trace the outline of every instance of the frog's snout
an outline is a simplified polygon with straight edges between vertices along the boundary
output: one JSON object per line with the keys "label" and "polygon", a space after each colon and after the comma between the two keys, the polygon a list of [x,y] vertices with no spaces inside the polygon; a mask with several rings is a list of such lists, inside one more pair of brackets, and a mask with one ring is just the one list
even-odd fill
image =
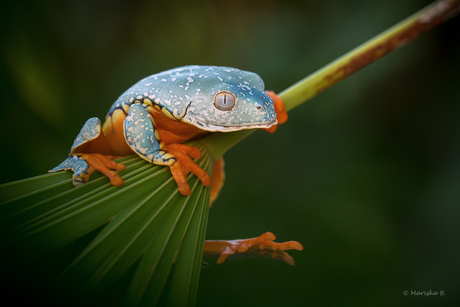
{"label": "frog's snout", "polygon": [[257,123],[264,125],[271,125],[269,126],[276,124],[277,120],[276,114],[273,108],[264,106],[256,106],[256,108],[258,115],[255,117],[258,117]]}

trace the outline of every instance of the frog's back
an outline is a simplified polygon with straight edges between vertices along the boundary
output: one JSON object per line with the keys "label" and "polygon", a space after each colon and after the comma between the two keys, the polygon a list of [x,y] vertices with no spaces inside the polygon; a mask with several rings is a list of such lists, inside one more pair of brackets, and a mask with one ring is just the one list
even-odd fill
{"label": "frog's back", "polygon": [[174,119],[179,120],[184,116],[190,103],[194,100],[211,100],[215,92],[216,84],[227,83],[233,83],[238,86],[263,90],[264,86],[262,79],[255,73],[240,70],[235,68],[212,66],[185,66],[165,71],[142,79],[122,94],[112,106],[109,111],[107,116],[110,116],[116,109],[120,109],[127,115],[130,106],[134,103],[146,103],[151,104],[167,111]]}

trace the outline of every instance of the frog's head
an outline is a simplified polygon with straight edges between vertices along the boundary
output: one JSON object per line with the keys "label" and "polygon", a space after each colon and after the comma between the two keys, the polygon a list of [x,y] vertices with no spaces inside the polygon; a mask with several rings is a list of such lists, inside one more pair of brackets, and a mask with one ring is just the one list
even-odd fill
{"label": "frog's head", "polygon": [[264,92],[264,84],[262,80],[257,74],[232,68],[222,67],[208,67],[205,74],[203,73],[195,79],[196,94],[192,96],[184,116],[181,120],[207,131],[215,131],[226,132],[257,128],[268,128],[277,123],[273,100]]}

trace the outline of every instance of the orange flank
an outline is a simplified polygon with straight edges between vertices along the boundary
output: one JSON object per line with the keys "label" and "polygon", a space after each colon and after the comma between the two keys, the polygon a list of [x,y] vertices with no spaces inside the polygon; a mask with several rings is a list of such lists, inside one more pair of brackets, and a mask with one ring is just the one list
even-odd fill
{"label": "orange flank", "polygon": [[199,138],[209,134],[209,132],[200,129],[192,125],[176,120],[170,118],[165,115],[160,111],[154,108],[149,108],[149,112],[152,114],[155,127],[156,131],[158,131],[160,138],[160,140],[166,144],[179,143],[183,143],[187,141]]}
{"label": "orange flank", "polygon": [[122,110],[116,109],[111,116],[108,116],[103,126],[103,132],[107,140],[111,150],[111,154],[121,156],[125,156],[135,154],[132,150],[128,145],[124,137],[123,124],[126,117]]}

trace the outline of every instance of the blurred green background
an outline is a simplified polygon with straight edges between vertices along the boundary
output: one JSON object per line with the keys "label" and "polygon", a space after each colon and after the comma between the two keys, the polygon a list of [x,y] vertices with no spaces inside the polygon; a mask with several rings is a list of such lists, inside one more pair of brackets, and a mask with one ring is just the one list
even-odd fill
{"label": "blurred green background", "polygon": [[[460,97],[460,17],[445,24],[356,74],[290,113],[290,120],[274,134],[256,132],[225,155],[227,180],[220,197],[211,210],[207,235],[208,239],[232,239],[254,237],[271,230],[280,241],[297,240],[305,246],[304,252],[290,252],[296,261],[295,267],[268,259],[248,259],[211,266],[202,270],[197,306],[311,306],[325,305],[348,306],[450,306],[460,302],[459,282],[460,236]],[[398,1],[332,0],[327,2],[282,0],[246,1],[72,1],[11,1],[2,4],[1,25],[1,183],[43,174],[63,160],[82,125],[90,117],[104,118],[110,106],[121,93],[143,77],[177,66],[193,64],[231,66],[256,72],[264,79],[267,88],[279,92],[430,3],[424,0]],[[404,296],[404,291],[444,291],[445,296]]]}

